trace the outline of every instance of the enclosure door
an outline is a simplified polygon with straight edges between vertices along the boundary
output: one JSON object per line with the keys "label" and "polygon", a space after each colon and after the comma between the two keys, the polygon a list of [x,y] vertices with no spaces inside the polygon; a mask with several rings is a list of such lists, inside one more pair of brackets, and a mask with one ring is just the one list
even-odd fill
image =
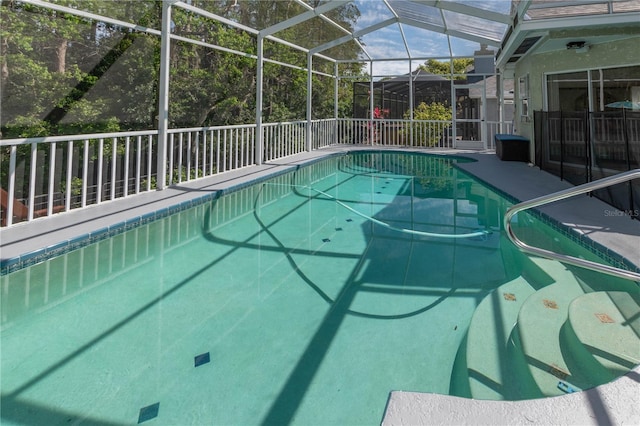
{"label": "enclosure door", "polygon": [[455,99],[453,111],[454,123],[454,147],[462,149],[486,149],[487,145],[486,136],[485,117],[486,93],[484,81],[470,85],[458,85],[454,86],[454,99]]}

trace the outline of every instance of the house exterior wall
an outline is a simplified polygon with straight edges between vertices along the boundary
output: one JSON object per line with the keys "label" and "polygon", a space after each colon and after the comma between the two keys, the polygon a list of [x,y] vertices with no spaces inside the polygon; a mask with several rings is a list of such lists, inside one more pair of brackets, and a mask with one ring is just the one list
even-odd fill
{"label": "house exterior wall", "polygon": [[[571,50],[562,50],[537,54],[533,53],[517,62],[515,70],[515,97],[516,111],[514,119],[514,123],[517,133],[531,140],[531,159],[535,151],[533,111],[546,109],[544,102],[544,95],[546,80],[546,74],[552,73],[565,72],[633,65],[639,64],[638,47],[640,43],[640,37],[636,36],[618,41],[592,45],[588,51],[581,53]],[[519,79],[528,75],[528,104],[529,114],[528,119],[522,117],[522,106]]]}

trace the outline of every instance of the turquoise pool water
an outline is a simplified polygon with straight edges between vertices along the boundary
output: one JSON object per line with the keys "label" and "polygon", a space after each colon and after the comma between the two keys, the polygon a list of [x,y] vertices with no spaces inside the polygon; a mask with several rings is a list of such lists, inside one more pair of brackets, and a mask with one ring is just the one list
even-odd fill
{"label": "turquoise pool water", "polygon": [[[501,229],[501,217],[510,203],[456,167],[456,158],[413,154],[366,152],[330,158],[39,264],[2,277],[1,360],[2,424],[236,424],[379,424],[390,390],[452,393],[454,362],[477,304],[494,289],[518,276],[528,258],[508,243]],[[544,228],[544,242],[589,256],[595,256],[525,215],[520,221],[522,230]]]}

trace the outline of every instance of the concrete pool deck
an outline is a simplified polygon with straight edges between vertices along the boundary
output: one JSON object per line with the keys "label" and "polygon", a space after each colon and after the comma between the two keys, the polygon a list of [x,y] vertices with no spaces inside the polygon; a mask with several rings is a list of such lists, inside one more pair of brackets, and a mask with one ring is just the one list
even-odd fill
{"label": "concrete pool deck", "polygon": [[[384,425],[461,424],[640,424],[640,367],[636,367],[633,371],[611,383],[583,392],[558,397],[516,402],[484,401],[442,395],[397,391],[391,392],[383,421]],[[307,162],[335,153],[372,148],[348,145],[327,148],[286,158],[259,166],[254,166],[175,186],[162,191],[150,192],[32,221],[0,229],[0,257],[5,261],[90,234],[154,212],[227,189],[245,185],[275,173],[285,172]],[[539,209],[556,221],[573,227],[599,245],[606,247],[640,267],[640,223],[598,199],[582,195],[544,207]],[[500,161],[493,152],[475,152],[451,150],[410,150],[435,154],[453,154],[477,160],[459,166],[490,185],[518,200],[522,201],[561,190],[573,186],[556,177],[524,163]]]}

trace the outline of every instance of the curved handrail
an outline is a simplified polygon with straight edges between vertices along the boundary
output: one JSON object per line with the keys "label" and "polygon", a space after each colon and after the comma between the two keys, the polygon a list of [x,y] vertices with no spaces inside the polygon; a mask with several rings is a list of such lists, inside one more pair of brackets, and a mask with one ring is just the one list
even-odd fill
{"label": "curved handrail", "polygon": [[521,211],[571,197],[616,184],[625,182],[636,178],[640,178],[640,168],[626,172],[620,173],[616,175],[580,185],[550,194],[532,199],[515,205],[509,208],[505,214],[503,222],[505,229],[510,240],[521,250],[525,252],[565,263],[615,276],[640,282],[640,273],[629,271],[571,256],[561,254],[540,248],[531,246],[523,242],[516,237],[511,225],[511,220],[514,215]]}

